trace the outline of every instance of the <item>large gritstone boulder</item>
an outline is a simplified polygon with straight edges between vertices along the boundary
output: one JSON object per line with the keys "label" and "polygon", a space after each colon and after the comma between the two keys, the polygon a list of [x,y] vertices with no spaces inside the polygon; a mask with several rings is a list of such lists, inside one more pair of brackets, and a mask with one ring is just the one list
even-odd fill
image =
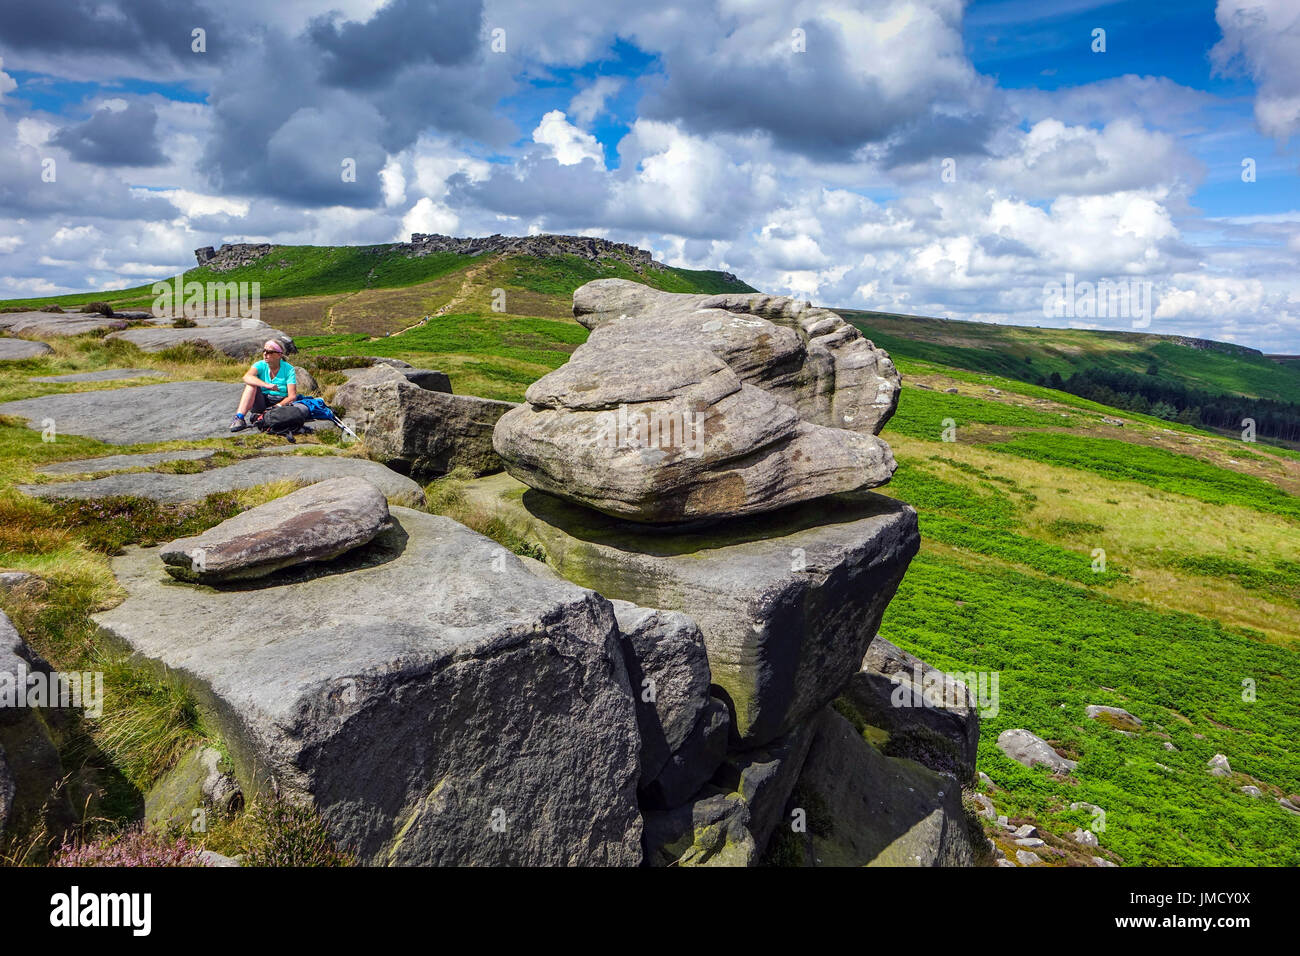
{"label": "large gritstone boulder", "polygon": [[745,383],[759,386],[798,411],[801,420],[876,435],[895,411],[902,382],[889,357],[835,313],[799,300],[756,293],[698,294],[665,293],[624,279],[599,279],[575,290],[573,312],[578,321],[594,330],[591,339],[603,349],[618,346],[705,348],[721,358]]}
{"label": "large gritstone boulder", "polygon": [[43,342],[11,338],[0,338],[0,361],[28,359],[54,353],[52,347]]}
{"label": "large gritstone boulder", "polygon": [[193,328],[155,327],[139,328],[113,333],[106,338],[131,342],[146,352],[159,352],[182,344],[205,342],[214,349],[236,359],[253,360],[260,357],[263,344],[270,339],[278,340],[287,353],[296,353],[297,348],[290,336],[257,319],[247,318],[226,318],[216,319],[200,317]]}
{"label": "large gritstone boulder", "polygon": [[97,313],[81,314],[49,313],[35,311],[0,314],[0,330],[6,330],[14,336],[27,336],[35,338],[69,336],[125,329],[128,323],[123,317],[107,317]]}
{"label": "large gritstone boulder", "polygon": [[399,370],[387,369],[373,374],[386,376],[380,381],[354,387],[355,380],[345,385],[346,420],[365,437],[368,454],[393,468],[423,480],[463,467],[477,474],[499,471],[502,464],[493,449],[493,431],[499,419],[515,406],[511,403],[430,390],[410,382]]}
{"label": "large gritstone boulder", "polygon": [[322,481],[242,513],[197,536],[176,540],[162,547],[160,557],[173,577],[207,583],[262,577],[281,569],[316,561],[327,561],[369,542],[390,524],[389,507],[382,491],[363,477],[344,477]]}
{"label": "large gritstone boulder", "polygon": [[142,657],[163,664],[192,687],[206,716],[219,729],[246,793],[274,788],[284,799],[314,804],[334,840],[365,863],[404,865],[637,865],[641,859],[641,822],[636,799],[639,747],[635,708],[611,605],[596,593],[534,575],[509,551],[447,518],[393,507],[394,529],[334,562],[280,573],[274,586],[216,589],[176,583],[163,574],[154,551],[131,548],[112,565],[128,596],[122,605],[95,618],[103,629]]}
{"label": "large gritstone boulder", "polygon": [[782,736],[835,697],[855,672],[920,541],[914,508],[870,492],[834,496],[739,522],[668,534],[608,518],[500,475],[467,483],[466,500],[542,546],[549,563],[560,575],[610,598],[685,613],[699,625],[707,648],[712,682],[728,695],[733,714],[733,739],[748,749]]}
{"label": "large gritstone boulder", "polygon": [[874,435],[896,406],[899,378],[887,356],[831,312],[768,296],[704,296],[661,293],[624,280],[598,280],[575,291],[575,315],[594,330],[565,365],[529,386],[525,404],[501,417],[493,442],[509,473],[528,484],[615,517],[646,523],[686,523],[749,515],[833,493],[875,486],[888,482],[896,464],[887,445]]}
{"label": "large gritstone boulder", "polygon": [[980,717],[975,697],[963,682],[932,667],[877,635],[870,645],[859,670],[845,688],[844,695],[867,723],[889,733],[893,737],[907,737],[905,750],[918,753],[917,759],[936,771],[953,774],[962,784],[974,780],[979,733]]}

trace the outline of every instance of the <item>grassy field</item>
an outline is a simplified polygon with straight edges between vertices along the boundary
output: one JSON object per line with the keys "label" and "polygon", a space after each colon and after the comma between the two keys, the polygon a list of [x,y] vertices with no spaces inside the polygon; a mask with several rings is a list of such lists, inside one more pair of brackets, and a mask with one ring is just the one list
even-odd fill
{"label": "grassy field", "polygon": [[[989,794],[999,812],[1062,836],[1091,820],[1070,803],[1093,802],[1108,811],[1099,853],[1124,865],[1300,865],[1300,821],[1274,799],[1300,792],[1300,478],[1300,454],[1114,409],[1013,377],[1085,359],[1142,365],[1148,352],[1193,380],[1265,394],[1284,390],[1298,370],[1143,338],[946,324],[933,342],[909,338],[902,317],[859,317],[879,343],[892,346],[906,382],[899,411],[884,431],[900,465],[884,491],[917,506],[924,544],[885,618],[881,634],[939,668],[1000,673],[1000,710],[983,724],[979,766],[997,785]],[[111,700],[103,720],[81,722],[59,742],[101,787],[96,826],[111,830],[136,814],[140,795],[195,740],[216,741],[183,691],[100,647],[88,614],[120,599],[108,556],[122,546],[198,529],[291,488],[282,484],[179,508],[119,500],[102,509],[29,499],[13,490],[45,462],[124,451],[71,435],[50,444],[17,421],[0,419],[0,567],[35,571],[48,581],[48,592],[0,595],[24,635],[58,667],[106,669]],[[529,383],[562,363],[588,333],[571,318],[568,299],[577,284],[627,268],[618,263],[483,257],[453,265],[435,258],[384,268],[364,249],[337,256],[285,247],[260,264],[268,319],[296,335],[303,363],[352,355],[391,356],[449,372],[455,391],[518,401]],[[148,356],[129,345],[82,337],[57,342],[54,356],[0,364],[0,400],[116,386],[38,384],[31,377],[125,366],[155,368],[159,377],[238,378],[242,366],[194,349]],[[266,821],[281,818],[263,809],[220,824],[204,840],[215,849],[277,860],[299,845]],[[999,731],[1028,728],[1080,763],[1061,779],[1011,762],[995,747]],[[1143,731],[1130,737],[1083,716],[1087,704],[1121,705],[1144,720]],[[653,275],[662,288],[719,291],[721,275],[671,270]],[[225,461],[251,452],[259,437],[212,440]],[[1211,778],[1205,764],[1217,752],[1229,756],[1235,776]],[[449,485],[430,488],[431,509],[448,496]],[[342,376],[320,371],[327,396]],[[1251,800],[1239,788],[1258,785],[1266,797]]]}

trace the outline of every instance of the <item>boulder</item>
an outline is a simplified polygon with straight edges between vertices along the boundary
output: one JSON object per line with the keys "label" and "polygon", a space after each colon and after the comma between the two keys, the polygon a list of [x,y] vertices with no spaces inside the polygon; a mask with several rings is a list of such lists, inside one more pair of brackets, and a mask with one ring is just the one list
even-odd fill
{"label": "boulder", "polygon": [[142,442],[187,441],[229,436],[230,419],[237,407],[244,386],[238,383],[189,381],[50,395],[0,404],[0,414],[27,418],[34,429],[44,430],[51,421],[57,433],[81,435],[112,444],[133,444]]}
{"label": "boulder", "polygon": [[959,786],[911,760],[885,757],[855,730],[854,726],[832,708],[823,711],[791,802],[800,801],[808,819],[806,859],[819,866],[970,866],[975,854],[966,825]]}
{"label": "boulder", "polygon": [[15,571],[0,572],[0,593],[7,593],[30,587],[39,586],[40,578],[32,573]]}
{"label": "boulder", "polygon": [[915,510],[902,502],[865,492],[835,496],[737,523],[669,534],[610,519],[561,499],[527,488],[502,474],[465,484],[466,501],[543,547],[549,564],[565,578],[614,599],[687,613],[699,626],[707,647],[712,682],[726,694],[733,713],[734,741],[746,748],[759,747],[788,732],[835,697],[858,668],[887,605],[920,543]]}
{"label": "boulder", "polygon": [[1009,758],[1029,768],[1037,764],[1046,764],[1053,773],[1067,773],[1076,767],[1078,763],[1060,755],[1045,741],[1025,729],[1008,729],[999,735],[997,745]]}
{"label": "boulder", "polygon": [[145,820],[158,829],[189,828],[194,818],[194,811],[209,808],[221,813],[231,813],[243,807],[242,791],[232,774],[222,768],[223,756],[213,747],[198,747],[186,754],[145,796]]}
{"label": "boulder", "polygon": [[573,312],[578,321],[594,331],[589,341],[601,351],[631,347],[662,350],[666,342],[681,350],[706,349],[721,358],[745,383],[760,386],[797,411],[803,421],[876,435],[895,411],[902,381],[890,358],[833,311],[812,307],[808,302],[756,293],[698,294],[666,293],[623,279],[598,279],[575,290]]}
{"label": "boulder", "polygon": [[166,378],[168,373],[155,369],[107,369],[91,372],[51,376],[33,377],[29,381],[44,383],[71,383],[112,381],[144,377]]}
{"label": "boulder", "polygon": [[1222,754],[1215,754],[1208,762],[1209,773],[1213,776],[1225,777],[1230,775],[1232,771],[1228,758]]}
{"label": "boulder", "polygon": [[[477,474],[499,471],[502,464],[493,449],[493,429],[502,416],[515,406],[511,403],[428,390],[411,383],[398,370],[383,369],[389,380],[358,386],[354,392],[346,393],[346,418],[353,428],[364,434],[369,455],[398,470],[423,480],[463,467]],[[339,391],[353,387],[352,381]]]}
{"label": "boulder", "polygon": [[636,703],[641,743],[640,775],[643,782],[654,781],[674,753],[682,748],[710,703],[710,672],[704,640],[697,624],[685,614],[641,607],[615,599],[613,605],[620,632],[623,651]]}
{"label": "boulder", "polygon": [[118,496],[135,496],[172,504],[198,500],[215,493],[253,487],[279,481],[295,481],[307,485],[333,478],[346,477],[364,478],[378,487],[391,503],[418,507],[424,504],[424,492],[414,481],[373,461],[330,455],[283,454],[246,458],[230,465],[189,474],[176,474],[145,472],[116,474],[94,479],[17,486],[25,494],[48,499],[61,498],[88,499]]}
{"label": "boulder", "polygon": [[635,709],[611,604],[591,591],[532,575],[511,552],[447,518],[394,507],[395,526],[364,550],[342,557],[328,573],[317,565],[286,573],[274,586],[239,589],[184,588],[160,573],[154,551],[130,547],[112,566],[128,597],[120,606],[95,616],[102,630],[141,657],[168,668],[191,686],[204,716],[221,735],[246,794],[274,789],[284,800],[314,804],[334,842],[370,865],[637,865],[641,859],[641,822],[636,800],[639,751]]}
{"label": "boulder", "polygon": [[1072,834],[1072,839],[1080,845],[1094,848],[1099,846],[1099,840],[1097,836],[1093,831],[1080,828],[1076,828]]}
{"label": "boulder", "polygon": [[210,449],[192,449],[125,455],[115,455],[92,459],[82,459],[58,462],[36,469],[38,474],[61,475],[96,474],[138,468],[146,468],[173,461],[202,461],[212,457],[216,450]]}
{"label": "boulder", "polygon": [[1251,785],[1247,785],[1239,788],[1241,792],[1252,798],[1259,798],[1263,796],[1263,791],[1258,787]]}
{"label": "boulder", "polygon": [[748,828],[749,808],[739,794],[715,791],[685,805],[666,811],[646,812],[644,826],[645,860],[651,866],[715,866],[748,867],[757,863],[760,855]]}
{"label": "boulder", "polygon": [[259,358],[264,342],[271,338],[279,341],[287,353],[295,353],[297,349],[291,337],[259,320],[231,318],[211,320],[199,319],[197,327],[189,328],[155,327],[136,328],[110,334],[107,339],[118,339],[133,343],[143,351],[152,353],[188,343],[205,342],[214,349],[232,358],[251,361]]}
{"label": "boulder", "polygon": [[69,336],[125,329],[128,321],[120,317],[108,317],[95,313],[50,313],[35,311],[28,312],[0,314],[0,330],[5,330],[15,336],[27,336],[39,338]]}
{"label": "boulder", "polygon": [[0,337],[0,361],[27,359],[34,358],[53,353],[52,347],[43,342],[25,340],[21,339]]}
{"label": "boulder", "polygon": [[449,377],[441,371],[415,368],[405,364],[398,366],[383,363],[364,368],[343,371],[348,381],[335,392],[334,401],[336,405],[347,407],[350,401],[354,407],[359,404],[359,388],[388,381],[399,381],[403,378],[410,383],[429,390],[447,393],[452,393]]}
{"label": "boulder", "polygon": [[298,396],[313,396],[319,394],[319,386],[312,373],[308,370],[300,366],[294,366],[296,382],[296,388]]}
{"label": "boulder", "polygon": [[1022,866],[1034,866],[1042,863],[1042,859],[1032,851],[1021,849],[1016,852],[1016,860]]}
{"label": "boulder", "polygon": [[951,774],[966,785],[974,781],[980,719],[976,698],[964,684],[878,636],[870,644],[859,671],[854,675],[842,693],[867,723],[889,733],[892,743],[903,744],[906,736],[907,749],[916,753],[916,759],[938,772]]}
{"label": "boulder", "polygon": [[602,328],[561,367],[529,386],[524,404],[500,417],[492,443],[509,473],[529,485],[621,519],[649,523],[685,523],[756,514],[820,496],[883,484],[890,479],[896,465],[888,446],[874,435],[811,423],[771,393],[746,382],[716,355],[702,348],[679,347],[667,332],[653,344],[634,348],[598,335]]}
{"label": "boulder", "polygon": [[1101,721],[1116,729],[1130,732],[1140,730],[1144,724],[1141,720],[1127,711],[1118,707],[1098,705],[1088,705],[1085,709],[1085,714],[1088,718]]}
{"label": "boulder", "polygon": [[263,577],[281,569],[311,562],[326,562],[371,541],[390,524],[389,507],[381,490],[365,478],[357,477],[330,478],[243,512],[194,537],[180,539],[163,546],[159,555],[169,574],[178,579],[208,583]]}

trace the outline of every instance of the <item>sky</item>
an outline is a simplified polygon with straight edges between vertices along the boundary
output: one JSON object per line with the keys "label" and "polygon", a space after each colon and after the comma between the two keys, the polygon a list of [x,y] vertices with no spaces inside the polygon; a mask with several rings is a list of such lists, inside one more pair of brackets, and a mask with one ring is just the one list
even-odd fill
{"label": "sky", "polygon": [[[407,240],[413,231],[464,236],[550,232],[600,236],[645,247],[669,265],[732,271],[757,288],[829,305],[1025,325],[1127,329],[1219,339],[1277,353],[1300,355],[1300,0],[974,0],[662,0],[653,4],[608,0],[43,0],[0,5],[0,299],[134,286],[191,268],[194,248],[234,241],[353,245]],[[1105,281],[1149,289],[1151,309],[1099,316],[1082,301],[1050,310],[1048,289]]]}

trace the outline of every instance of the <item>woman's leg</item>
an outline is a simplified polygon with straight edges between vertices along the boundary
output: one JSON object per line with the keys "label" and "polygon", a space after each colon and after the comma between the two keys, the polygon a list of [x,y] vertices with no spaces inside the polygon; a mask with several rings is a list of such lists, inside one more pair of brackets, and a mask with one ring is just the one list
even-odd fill
{"label": "woman's leg", "polygon": [[256,397],[260,394],[260,390],[254,386],[250,385],[245,385],[244,390],[239,405],[237,414],[244,415],[251,409],[254,404]]}

